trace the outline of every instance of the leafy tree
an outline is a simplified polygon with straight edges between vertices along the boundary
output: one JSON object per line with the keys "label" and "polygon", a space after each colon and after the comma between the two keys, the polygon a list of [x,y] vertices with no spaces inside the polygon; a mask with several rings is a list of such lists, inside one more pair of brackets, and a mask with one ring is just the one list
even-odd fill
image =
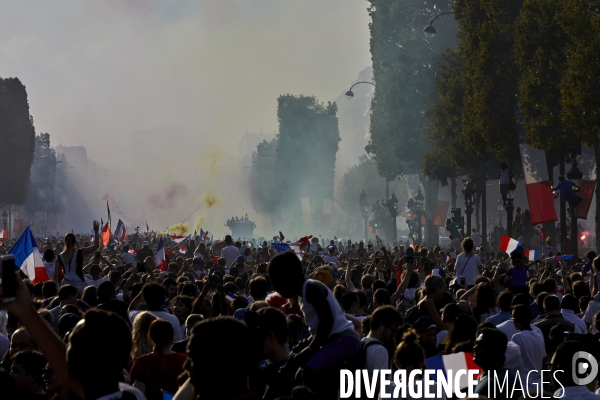
{"label": "leafy tree", "polygon": [[277,193],[278,174],[276,168],[276,162],[277,138],[270,141],[263,141],[257,147],[257,151],[252,153],[252,162],[249,179],[251,200],[254,211],[273,217],[277,217],[277,212],[279,205],[278,198],[272,194]]}
{"label": "leafy tree", "polygon": [[33,161],[35,141],[35,132],[32,118],[29,114],[29,107],[25,87],[18,78],[0,79],[0,141],[3,147],[3,155],[0,159],[0,170],[5,171],[0,176],[0,205],[7,204],[23,204],[26,199],[31,166]]}
{"label": "leafy tree", "polygon": [[[600,83],[598,79],[600,72],[600,1],[565,0],[557,19],[569,38],[568,42],[565,46],[566,68],[560,84],[563,123],[570,127],[577,137],[586,144],[595,147],[596,165],[600,165]],[[596,188],[596,232],[600,232],[600,185],[597,179]],[[596,234],[596,248],[600,248],[600,235]]]}
{"label": "leafy tree", "polygon": [[27,196],[25,203],[25,208],[28,214],[34,214],[38,212],[58,213],[62,213],[66,211],[62,197],[56,197],[57,190],[56,171],[57,161],[56,153],[50,146],[50,135],[47,133],[41,133],[35,137],[35,149],[34,160],[32,165],[29,186]]}
{"label": "leafy tree", "polygon": [[277,203],[276,212],[281,213],[285,211],[286,215],[292,215],[294,222],[300,221],[301,211],[300,199],[305,197],[310,199],[311,210],[315,212],[314,216],[320,220],[323,207],[323,199],[333,199],[334,168],[340,139],[337,116],[337,107],[335,102],[321,103],[314,97],[287,95],[278,97],[278,110],[279,132],[277,136],[277,144],[275,170],[278,176],[277,183],[277,190],[270,194],[276,198]]}

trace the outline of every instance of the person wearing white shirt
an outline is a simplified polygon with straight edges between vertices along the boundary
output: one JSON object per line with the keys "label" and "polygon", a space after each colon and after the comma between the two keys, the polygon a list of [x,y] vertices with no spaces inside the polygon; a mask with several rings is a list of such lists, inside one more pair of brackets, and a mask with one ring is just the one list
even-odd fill
{"label": "person wearing white shirt", "polygon": [[574,323],[576,327],[576,333],[587,333],[587,326],[585,322],[580,317],[575,314],[579,312],[579,307],[577,299],[574,295],[570,294],[566,294],[563,298],[561,302],[561,313],[564,318]]}
{"label": "person wearing white shirt", "polygon": [[149,312],[158,318],[166,320],[173,326],[174,334],[173,342],[176,342],[182,340],[181,329],[180,323],[177,317],[161,309],[166,299],[166,291],[164,287],[157,283],[146,283],[140,292],[129,305],[128,313],[131,324],[139,312],[142,312],[139,309],[142,299],[146,304]]}
{"label": "person wearing white shirt", "polygon": [[482,241],[481,234],[478,232],[477,232],[476,228],[473,228],[472,231],[471,235],[471,239],[473,240],[474,247],[477,248],[481,246],[482,245]]}
{"label": "person wearing white shirt", "polygon": [[335,250],[336,250],[334,246],[330,246],[327,248],[328,254],[329,255],[324,256],[323,259],[324,263],[328,264],[331,263],[335,264],[338,268],[341,266],[341,262],[337,256],[335,256]]}
{"label": "person wearing white shirt", "polygon": [[595,322],[596,322],[595,317],[600,311],[600,299],[597,299],[598,295],[589,302],[584,315],[583,320],[586,324],[586,326],[591,327],[591,333],[598,333]]}
{"label": "person wearing white shirt", "polygon": [[465,277],[465,281],[468,286],[471,287],[475,285],[475,279],[482,271],[482,263],[478,254],[473,253],[474,248],[474,244],[471,238],[468,237],[462,240],[462,247],[463,251],[457,258],[455,268],[456,276]]}
{"label": "person wearing white shirt", "polygon": [[582,363],[575,362],[574,357],[576,353],[590,351],[587,347],[581,343],[576,341],[565,341],[557,346],[556,350],[552,358],[551,364],[552,368],[552,375],[560,384],[559,388],[554,394],[555,398],[560,398],[572,400],[596,400],[600,399],[600,395],[595,394],[589,391],[587,387],[574,380],[577,372],[574,368],[578,370]]}
{"label": "person wearing white shirt", "polygon": [[519,331],[512,336],[512,341],[520,346],[521,355],[523,359],[524,367],[524,371],[533,371],[529,374],[528,383],[531,388],[536,388],[541,386],[541,374],[540,372],[543,368],[543,360],[546,355],[544,340],[542,335],[533,331],[530,324],[531,316],[531,311],[529,306],[520,304],[514,307],[512,311],[512,316],[514,321],[514,325]]}
{"label": "person wearing white shirt", "polygon": [[221,257],[225,258],[226,262],[226,268],[229,268],[237,259],[237,257],[241,255],[240,251],[237,247],[233,246],[232,236],[228,235],[225,238],[226,247],[221,250]]}
{"label": "person wearing white shirt", "polygon": [[[507,321],[506,321],[501,324],[497,326],[497,329],[504,333],[507,337],[508,339],[512,338],[514,334],[519,332],[519,331],[515,326],[513,321],[512,319]],[[543,336],[542,332],[539,328],[534,325],[531,325],[531,329],[537,333],[538,333]]]}

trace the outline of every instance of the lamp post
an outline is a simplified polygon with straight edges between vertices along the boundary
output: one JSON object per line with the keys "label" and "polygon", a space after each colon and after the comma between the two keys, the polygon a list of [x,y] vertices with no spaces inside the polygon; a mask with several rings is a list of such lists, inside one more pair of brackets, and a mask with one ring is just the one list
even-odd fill
{"label": "lamp post", "polygon": [[438,15],[431,20],[428,25],[424,28],[424,32],[426,37],[430,37],[434,36],[437,32],[433,25],[432,25],[434,21],[442,15],[453,14],[453,12],[443,12]]}
{"label": "lamp post", "polygon": [[368,225],[369,205],[367,199],[367,195],[364,189],[363,189],[360,195],[359,201],[359,205],[361,210],[364,222],[364,234],[365,242],[368,238]]}
{"label": "lamp post", "polygon": [[[579,200],[573,200],[569,202],[569,208],[571,216],[571,244],[572,252],[574,259],[578,258],[578,240],[577,217],[577,208],[581,201]],[[574,183],[578,190],[583,174],[577,166],[578,164],[576,159],[577,155],[573,153],[571,156],[572,166],[567,174],[567,178]]]}
{"label": "lamp post", "polygon": [[469,177],[465,183],[463,190],[463,194],[465,203],[465,211],[467,218],[466,236],[471,236],[471,217],[473,210],[473,206],[475,202],[475,192],[476,192],[474,184]]}
{"label": "lamp post", "polygon": [[512,223],[514,207],[514,197],[516,188],[516,184],[509,177],[509,181],[507,195],[507,204],[505,207],[507,214],[507,235],[512,238],[513,233],[512,229],[513,229]]}
{"label": "lamp post", "polygon": [[357,82],[351,86],[349,90],[345,93],[345,95],[348,99],[352,99],[354,96],[354,94],[352,90],[356,85],[364,83],[366,84],[370,84],[374,86],[375,86],[375,83],[366,81],[359,81],[361,82]]}
{"label": "lamp post", "polygon": [[501,212],[504,211],[504,207],[502,201],[503,200],[498,199],[497,203],[497,207],[499,214],[498,212],[499,219],[498,224],[501,228],[502,224],[502,216]]}
{"label": "lamp post", "polygon": [[397,230],[396,219],[398,215],[398,210],[397,206],[398,200],[396,197],[394,192],[393,191],[391,198],[387,200],[386,199],[385,205],[387,206],[391,216],[392,220],[392,241],[395,242],[397,241]]}
{"label": "lamp post", "polygon": [[6,232],[7,228],[7,216],[8,216],[6,212],[6,210],[4,210],[2,214],[3,222],[3,228]]}
{"label": "lamp post", "polygon": [[419,243],[422,243],[422,218],[424,211],[424,197],[419,187],[417,195],[414,198],[415,202],[417,219],[417,239]]}

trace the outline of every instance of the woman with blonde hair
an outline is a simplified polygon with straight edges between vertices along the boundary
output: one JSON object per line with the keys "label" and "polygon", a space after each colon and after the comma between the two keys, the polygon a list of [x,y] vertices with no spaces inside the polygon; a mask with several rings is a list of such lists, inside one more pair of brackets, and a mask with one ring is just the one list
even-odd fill
{"label": "woman with blonde hair", "polygon": [[424,317],[430,317],[434,322],[437,328],[441,330],[445,330],[449,329],[449,325],[443,321],[435,305],[435,301],[441,299],[446,290],[446,284],[443,277],[436,275],[430,275],[425,279],[424,288],[425,297],[417,304],[418,314],[417,318]]}
{"label": "woman with blonde hair", "polygon": [[131,352],[131,362],[133,363],[137,357],[152,352],[153,345],[148,335],[151,323],[157,319],[157,317],[146,311],[145,311],[136,315],[136,316],[133,322],[132,333],[133,344]]}
{"label": "woman with blonde hair", "polygon": [[93,221],[93,229],[95,234],[94,244],[88,247],[78,248],[77,237],[72,233],[65,234],[64,245],[64,251],[57,256],[56,263],[57,267],[54,271],[54,282],[60,282],[60,271],[64,270],[64,278],[61,285],[70,284],[76,287],[80,296],[87,285],[84,278],[83,271],[83,262],[84,256],[88,255],[96,251],[99,246],[99,225],[98,221]]}

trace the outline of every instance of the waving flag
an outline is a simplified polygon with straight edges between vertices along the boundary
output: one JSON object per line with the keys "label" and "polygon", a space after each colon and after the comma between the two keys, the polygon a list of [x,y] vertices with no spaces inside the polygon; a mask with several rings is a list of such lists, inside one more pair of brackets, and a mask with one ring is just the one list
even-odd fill
{"label": "waving flag", "polygon": [[[427,369],[432,369],[436,370],[436,374],[439,373],[443,374],[448,381],[449,371],[455,372],[461,370],[480,370],[479,374],[475,375],[476,379],[482,371],[478,365],[473,362],[473,353],[467,353],[461,352],[452,354],[435,356],[425,359],[425,365]],[[460,377],[460,387],[454,389],[465,389],[468,385],[468,380],[466,374]],[[432,377],[435,382],[438,379]]]}
{"label": "waving flag", "polygon": [[119,219],[117,227],[114,233],[114,237],[119,241],[122,242],[126,237],[126,230],[123,222]]}
{"label": "waving flag", "polygon": [[159,271],[166,271],[167,269],[166,259],[165,255],[165,251],[162,238],[161,236],[158,246],[155,259],[155,267],[159,269],[161,270]]}
{"label": "waving flag", "polygon": [[101,244],[106,247],[107,246],[108,246],[110,242],[111,234],[109,223],[107,222],[104,226],[101,233]]}
{"label": "waving flag", "polygon": [[199,236],[201,241],[202,241],[206,240],[204,238],[205,234],[202,228],[200,231],[200,232]]}
{"label": "waving flag", "polygon": [[557,262],[569,260],[573,258],[575,256],[571,255],[562,255],[558,256],[554,256],[553,260]]}
{"label": "waving flag", "polygon": [[15,263],[23,272],[26,275],[35,283],[48,281],[48,277],[44,263],[32,233],[28,226],[18,239],[14,246],[10,249],[9,254],[13,254],[15,258]]}
{"label": "waving flag", "polygon": [[535,149],[525,144],[521,143],[520,150],[525,179],[529,208],[531,212],[531,217],[533,225],[549,222],[553,222],[557,220],[551,188],[546,162],[546,155],[543,150]]}
{"label": "waving flag", "polygon": [[540,250],[525,250],[524,252],[526,257],[530,260],[528,261],[534,261],[539,259],[540,257]]}
{"label": "waving flag", "polygon": [[502,235],[501,243],[500,244],[499,249],[510,255],[512,252],[516,250],[522,246],[520,242],[506,235]]}
{"label": "waving flag", "polygon": [[279,239],[280,243],[283,243],[285,240],[285,238],[281,231],[279,231]]}
{"label": "waving flag", "polygon": [[146,222],[146,231],[149,231],[149,227],[147,221]]}
{"label": "waving flag", "polygon": [[179,244],[183,242],[190,237],[188,236],[182,236],[172,235],[171,238],[175,243]]}
{"label": "waving flag", "polygon": [[288,251],[293,251],[301,260],[303,256],[301,249],[309,245],[309,240],[313,237],[312,236],[306,236],[295,242],[289,243],[272,243],[273,246],[278,253],[282,253]]}
{"label": "waving flag", "polygon": [[209,234],[208,236],[209,232],[207,231],[206,231],[203,238],[204,241],[208,241],[209,239]]}
{"label": "waving flag", "polygon": [[8,239],[8,232],[9,231],[5,230],[0,229],[0,239]]}

